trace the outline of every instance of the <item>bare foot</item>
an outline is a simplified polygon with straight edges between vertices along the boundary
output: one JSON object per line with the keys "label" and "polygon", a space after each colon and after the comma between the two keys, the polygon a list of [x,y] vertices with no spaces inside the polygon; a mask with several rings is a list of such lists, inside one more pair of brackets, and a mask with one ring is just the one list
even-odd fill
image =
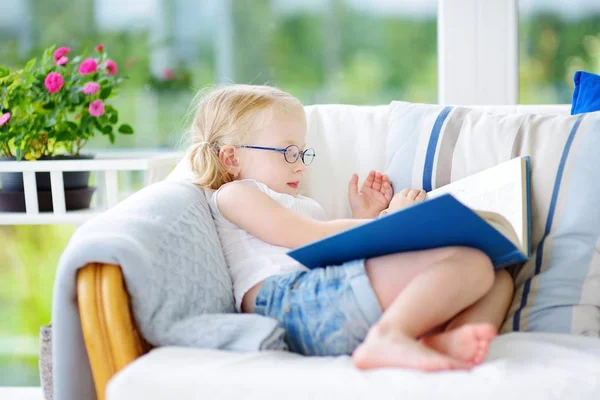
{"label": "bare foot", "polygon": [[496,336],[497,331],[492,325],[483,323],[481,324],[468,324],[455,329],[437,334],[421,339],[421,342],[429,347],[456,359],[463,361],[472,366],[478,365],[484,361],[488,351],[490,342]]}
{"label": "bare foot", "polygon": [[392,367],[407,368],[416,369],[426,371],[437,371],[455,369],[465,369],[469,366],[464,362],[439,353],[429,348],[410,337],[386,335],[379,333],[376,326],[372,328],[364,342],[356,349],[352,355],[355,366],[361,369],[366,369]]}

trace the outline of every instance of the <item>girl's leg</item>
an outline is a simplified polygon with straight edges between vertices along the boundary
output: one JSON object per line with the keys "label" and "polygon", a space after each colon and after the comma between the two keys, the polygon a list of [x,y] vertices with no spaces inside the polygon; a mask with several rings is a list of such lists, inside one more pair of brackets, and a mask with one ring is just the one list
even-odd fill
{"label": "girl's leg", "polygon": [[499,329],[505,318],[513,298],[514,290],[514,285],[511,275],[505,270],[500,270],[495,273],[495,278],[492,287],[488,293],[476,303],[459,314],[446,326],[446,331],[452,330],[466,324],[475,323],[487,323],[491,324],[497,329]]}
{"label": "girl's leg", "polygon": [[[443,332],[424,337],[421,341],[428,346],[445,354],[459,358],[465,354],[465,350],[471,346],[472,340],[471,335],[478,334],[477,330],[470,329],[470,324],[481,324],[479,330],[492,329],[497,332],[505,318],[513,297],[514,289],[513,281],[507,270],[496,271],[494,283],[490,291],[482,298],[470,307],[460,313],[450,321]],[[483,362],[484,354],[479,357],[475,357],[474,363]],[[481,348],[483,354],[488,350]]]}
{"label": "girl's leg", "polygon": [[[372,285],[384,312],[381,318],[370,330],[364,342],[353,353],[354,364],[360,368],[405,367],[426,370],[437,370],[468,367],[471,362],[450,357],[437,352],[420,343],[418,339],[435,328],[446,323],[456,315],[476,302],[490,290],[494,279],[494,272],[489,258],[479,251],[471,248],[453,247],[390,255],[367,260],[365,267]],[[493,336],[493,332],[482,337],[476,335],[472,351],[476,352],[481,342],[488,343]]]}

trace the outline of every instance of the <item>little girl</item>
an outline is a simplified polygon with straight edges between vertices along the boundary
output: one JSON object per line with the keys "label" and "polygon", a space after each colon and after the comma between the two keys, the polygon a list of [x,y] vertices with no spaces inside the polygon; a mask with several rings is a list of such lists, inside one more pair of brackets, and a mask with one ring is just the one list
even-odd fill
{"label": "little girl", "polygon": [[404,189],[394,196],[389,179],[380,173],[371,172],[358,192],[358,176],[353,175],[349,184],[349,199],[354,218],[328,221],[322,207],[316,201],[297,194],[304,172],[317,156],[314,150],[306,147],[306,121],[303,107],[297,99],[278,89],[265,86],[231,85],[211,92],[200,101],[193,123],[193,141],[190,158],[196,184],[211,191],[211,207],[232,279],[237,310],[243,312],[260,314],[276,319],[286,329],[286,339],[290,350],[307,355],[331,355],[352,354],[354,363],[358,368],[401,367],[430,371],[470,368],[483,362],[489,346],[505,316],[513,294],[512,280],[506,271],[494,272],[490,259],[481,252],[472,248],[454,247],[401,253],[309,270],[285,254],[290,250],[366,222],[384,212],[391,212],[425,199],[424,191]]}

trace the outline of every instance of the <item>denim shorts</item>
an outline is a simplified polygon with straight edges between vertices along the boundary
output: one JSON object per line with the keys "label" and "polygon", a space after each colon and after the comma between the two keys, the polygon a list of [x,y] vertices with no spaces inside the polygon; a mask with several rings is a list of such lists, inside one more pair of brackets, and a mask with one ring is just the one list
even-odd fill
{"label": "denim shorts", "polygon": [[289,274],[269,277],[264,281],[255,301],[255,313],[276,319],[286,331],[286,341],[290,350],[304,355],[325,356],[348,355],[364,340],[369,329],[381,316],[382,310],[366,274],[363,260],[358,260],[339,265],[305,271],[296,271]]}

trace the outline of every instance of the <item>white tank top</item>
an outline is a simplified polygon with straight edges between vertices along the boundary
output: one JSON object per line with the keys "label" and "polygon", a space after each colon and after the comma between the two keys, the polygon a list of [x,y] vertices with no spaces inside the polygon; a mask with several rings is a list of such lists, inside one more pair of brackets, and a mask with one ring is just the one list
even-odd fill
{"label": "white tank top", "polygon": [[289,273],[293,271],[308,269],[286,254],[291,249],[267,243],[228,221],[220,212],[218,206],[218,194],[223,187],[233,184],[243,184],[254,187],[267,194],[281,205],[303,216],[319,220],[327,220],[326,214],[321,205],[314,200],[304,196],[294,196],[277,192],[270,189],[264,184],[257,181],[248,179],[227,183],[211,194],[210,206],[232,280],[237,311],[241,311],[242,298],[249,289],[271,276]]}

